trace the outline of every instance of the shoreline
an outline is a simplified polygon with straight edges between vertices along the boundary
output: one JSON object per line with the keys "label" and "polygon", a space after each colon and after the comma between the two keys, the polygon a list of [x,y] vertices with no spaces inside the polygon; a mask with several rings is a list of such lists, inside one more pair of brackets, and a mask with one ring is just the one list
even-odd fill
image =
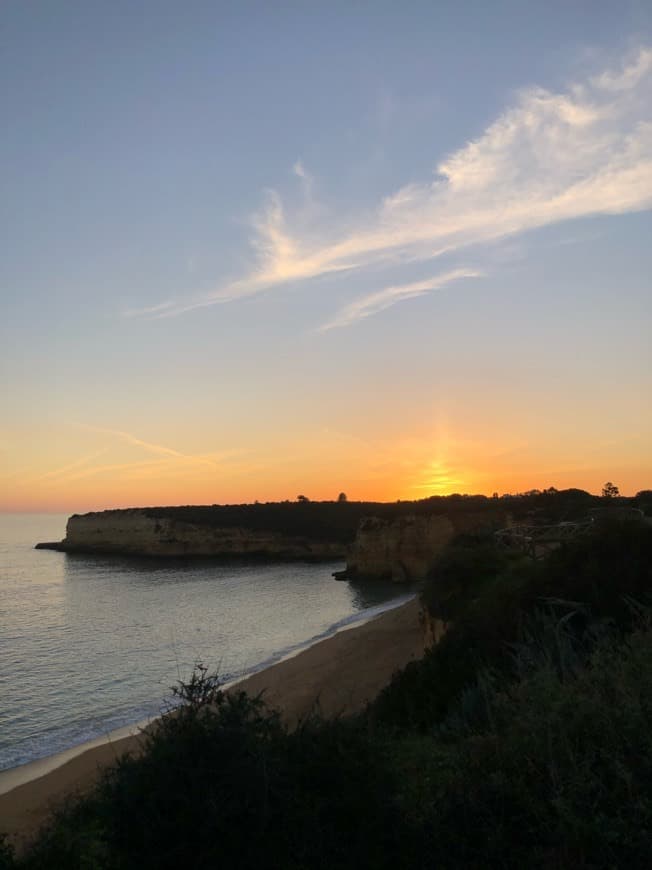
{"label": "shoreline", "polygon": [[[311,712],[318,711],[325,716],[344,715],[362,710],[406,663],[424,654],[423,638],[419,620],[419,605],[416,597],[340,628],[332,634],[290,652],[279,660],[224,686],[227,691],[236,687],[252,695],[263,693],[268,706],[278,708],[284,721],[291,727]],[[110,765],[126,752],[137,752],[141,743],[140,730],[143,722],[122,728],[60,753],[0,772],[0,831],[6,831],[19,849],[25,845],[47,819],[53,807],[73,793],[86,790],[95,782],[101,769]]]}
{"label": "shoreline", "polygon": [[0,797],[18,787],[25,785],[51,773],[78,756],[86,752],[105,745],[110,745],[127,738],[138,735],[144,728],[159,717],[153,718],[117,728],[91,739],[43,757],[0,771]]}
{"label": "shoreline", "polygon": [[36,543],[32,549],[53,551],[75,556],[93,556],[103,558],[138,559],[157,561],[178,561],[255,562],[268,563],[303,562],[310,564],[346,561],[346,547],[316,553],[306,552],[303,548],[298,551],[289,550],[269,551],[262,549],[244,550],[231,552],[223,550],[207,551],[176,549],[159,550],[148,548],[117,549],[87,545],[72,544],[63,539],[58,541]]}
{"label": "shoreline", "polygon": [[[55,770],[63,764],[88,750],[129,737],[136,736],[149,725],[159,719],[161,715],[154,715],[131,722],[128,722],[84,740],[43,756],[0,770],[0,796],[17,787],[28,783]],[[323,632],[269,657],[253,666],[242,674],[223,683],[222,688],[226,691],[271,668],[278,664],[301,654],[315,645],[344,631],[354,629],[388,612],[401,607],[416,597],[416,593],[409,594],[355,613],[335,623]]]}

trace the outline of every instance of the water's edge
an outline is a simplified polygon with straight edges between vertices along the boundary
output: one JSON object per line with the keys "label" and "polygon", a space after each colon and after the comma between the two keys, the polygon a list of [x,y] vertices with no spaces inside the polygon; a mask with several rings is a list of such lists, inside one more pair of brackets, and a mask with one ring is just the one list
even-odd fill
{"label": "water's edge", "polygon": [[[158,717],[151,716],[108,731],[90,739],[53,754],[34,759],[21,765],[0,770],[0,795],[43,776],[60,767],[72,759],[95,747],[137,734]],[[240,674],[234,675],[223,683],[224,688],[230,688],[254,674],[264,670],[280,662],[294,657],[318,643],[343,631],[356,628],[385,613],[402,606],[417,596],[411,593],[350,615],[334,623],[327,629],[309,639],[290,646],[276,653]]]}

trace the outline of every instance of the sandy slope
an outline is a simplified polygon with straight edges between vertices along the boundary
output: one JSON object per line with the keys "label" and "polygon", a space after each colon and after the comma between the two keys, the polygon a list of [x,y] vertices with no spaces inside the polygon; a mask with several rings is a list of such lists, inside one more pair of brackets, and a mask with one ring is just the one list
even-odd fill
{"label": "sandy slope", "polygon": [[[327,716],[350,713],[362,709],[389,680],[394,672],[423,654],[422,632],[419,624],[417,600],[413,600],[362,625],[341,632],[316,644],[294,657],[281,662],[238,683],[237,687],[253,695],[263,692],[266,702],[281,710],[284,718],[291,725],[314,709]],[[0,831],[9,831],[18,846],[24,843],[46,819],[51,808],[73,792],[87,788],[95,781],[99,770],[127,751],[138,752],[139,737],[131,736],[90,748],[49,772],[0,795]]]}

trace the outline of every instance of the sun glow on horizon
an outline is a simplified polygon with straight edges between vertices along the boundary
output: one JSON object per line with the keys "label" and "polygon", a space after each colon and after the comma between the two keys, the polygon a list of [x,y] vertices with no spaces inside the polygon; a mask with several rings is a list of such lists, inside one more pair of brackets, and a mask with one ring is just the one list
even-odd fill
{"label": "sun glow on horizon", "polygon": [[8,163],[2,261],[4,414],[0,440],[0,509],[77,511],[141,505],[337,499],[394,501],[460,493],[503,493],[572,486],[598,493],[608,479],[630,494],[652,483],[651,229],[652,223],[652,14],[643,28],[638,0],[622,0],[637,6],[636,17],[605,7],[590,16],[570,4],[540,5],[528,16],[497,15],[488,3],[473,11],[483,35],[470,65],[457,37],[468,31],[468,15],[458,3],[422,4],[413,16],[388,3],[370,29],[367,16],[348,3],[335,13],[317,3],[307,18],[281,7],[259,28],[250,14],[221,15],[218,4],[188,4],[156,19],[161,39],[148,39],[121,4],[91,4],[82,17],[65,8],[42,27],[24,4],[7,4],[0,64],[6,117],[18,119],[2,137]]}
{"label": "sun glow on horizon", "polygon": [[426,479],[422,482],[413,484],[413,489],[421,492],[420,498],[429,495],[447,495],[457,492],[469,492],[469,480],[456,469],[451,468],[447,463],[439,460],[433,460],[425,472]]}
{"label": "sun glow on horizon", "polygon": [[293,500],[301,493],[313,500],[334,500],[342,490],[354,501],[388,501],[421,499],[431,495],[513,493],[533,489],[578,487],[598,494],[605,480],[612,478],[626,495],[647,487],[652,477],[652,463],[645,463],[641,449],[634,451],[630,440],[630,463],[608,463],[608,451],[573,448],[575,453],[562,462],[553,449],[519,443],[464,440],[442,423],[431,434],[426,430],[410,439],[363,440],[326,429],[297,434],[296,443],[286,443],[284,452],[273,442],[264,450],[252,443],[233,450],[203,450],[193,453],[165,442],[103,427],[68,428],[65,451],[44,439],[40,461],[5,475],[0,511],[51,511],[74,512],[150,505],[236,503]]}

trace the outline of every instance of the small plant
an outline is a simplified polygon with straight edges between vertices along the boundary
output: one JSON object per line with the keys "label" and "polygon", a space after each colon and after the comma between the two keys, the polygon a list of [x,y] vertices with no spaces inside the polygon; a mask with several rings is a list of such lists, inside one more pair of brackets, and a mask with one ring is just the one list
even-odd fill
{"label": "small plant", "polygon": [[171,687],[172,694],[182,705],[195,712],[204,707],[221,704],[225,695],[220,688],[221,684],[218,673],[209,673],[209,669],[201,661],[196,663],[188,683],[181,681],[175,686]]}

